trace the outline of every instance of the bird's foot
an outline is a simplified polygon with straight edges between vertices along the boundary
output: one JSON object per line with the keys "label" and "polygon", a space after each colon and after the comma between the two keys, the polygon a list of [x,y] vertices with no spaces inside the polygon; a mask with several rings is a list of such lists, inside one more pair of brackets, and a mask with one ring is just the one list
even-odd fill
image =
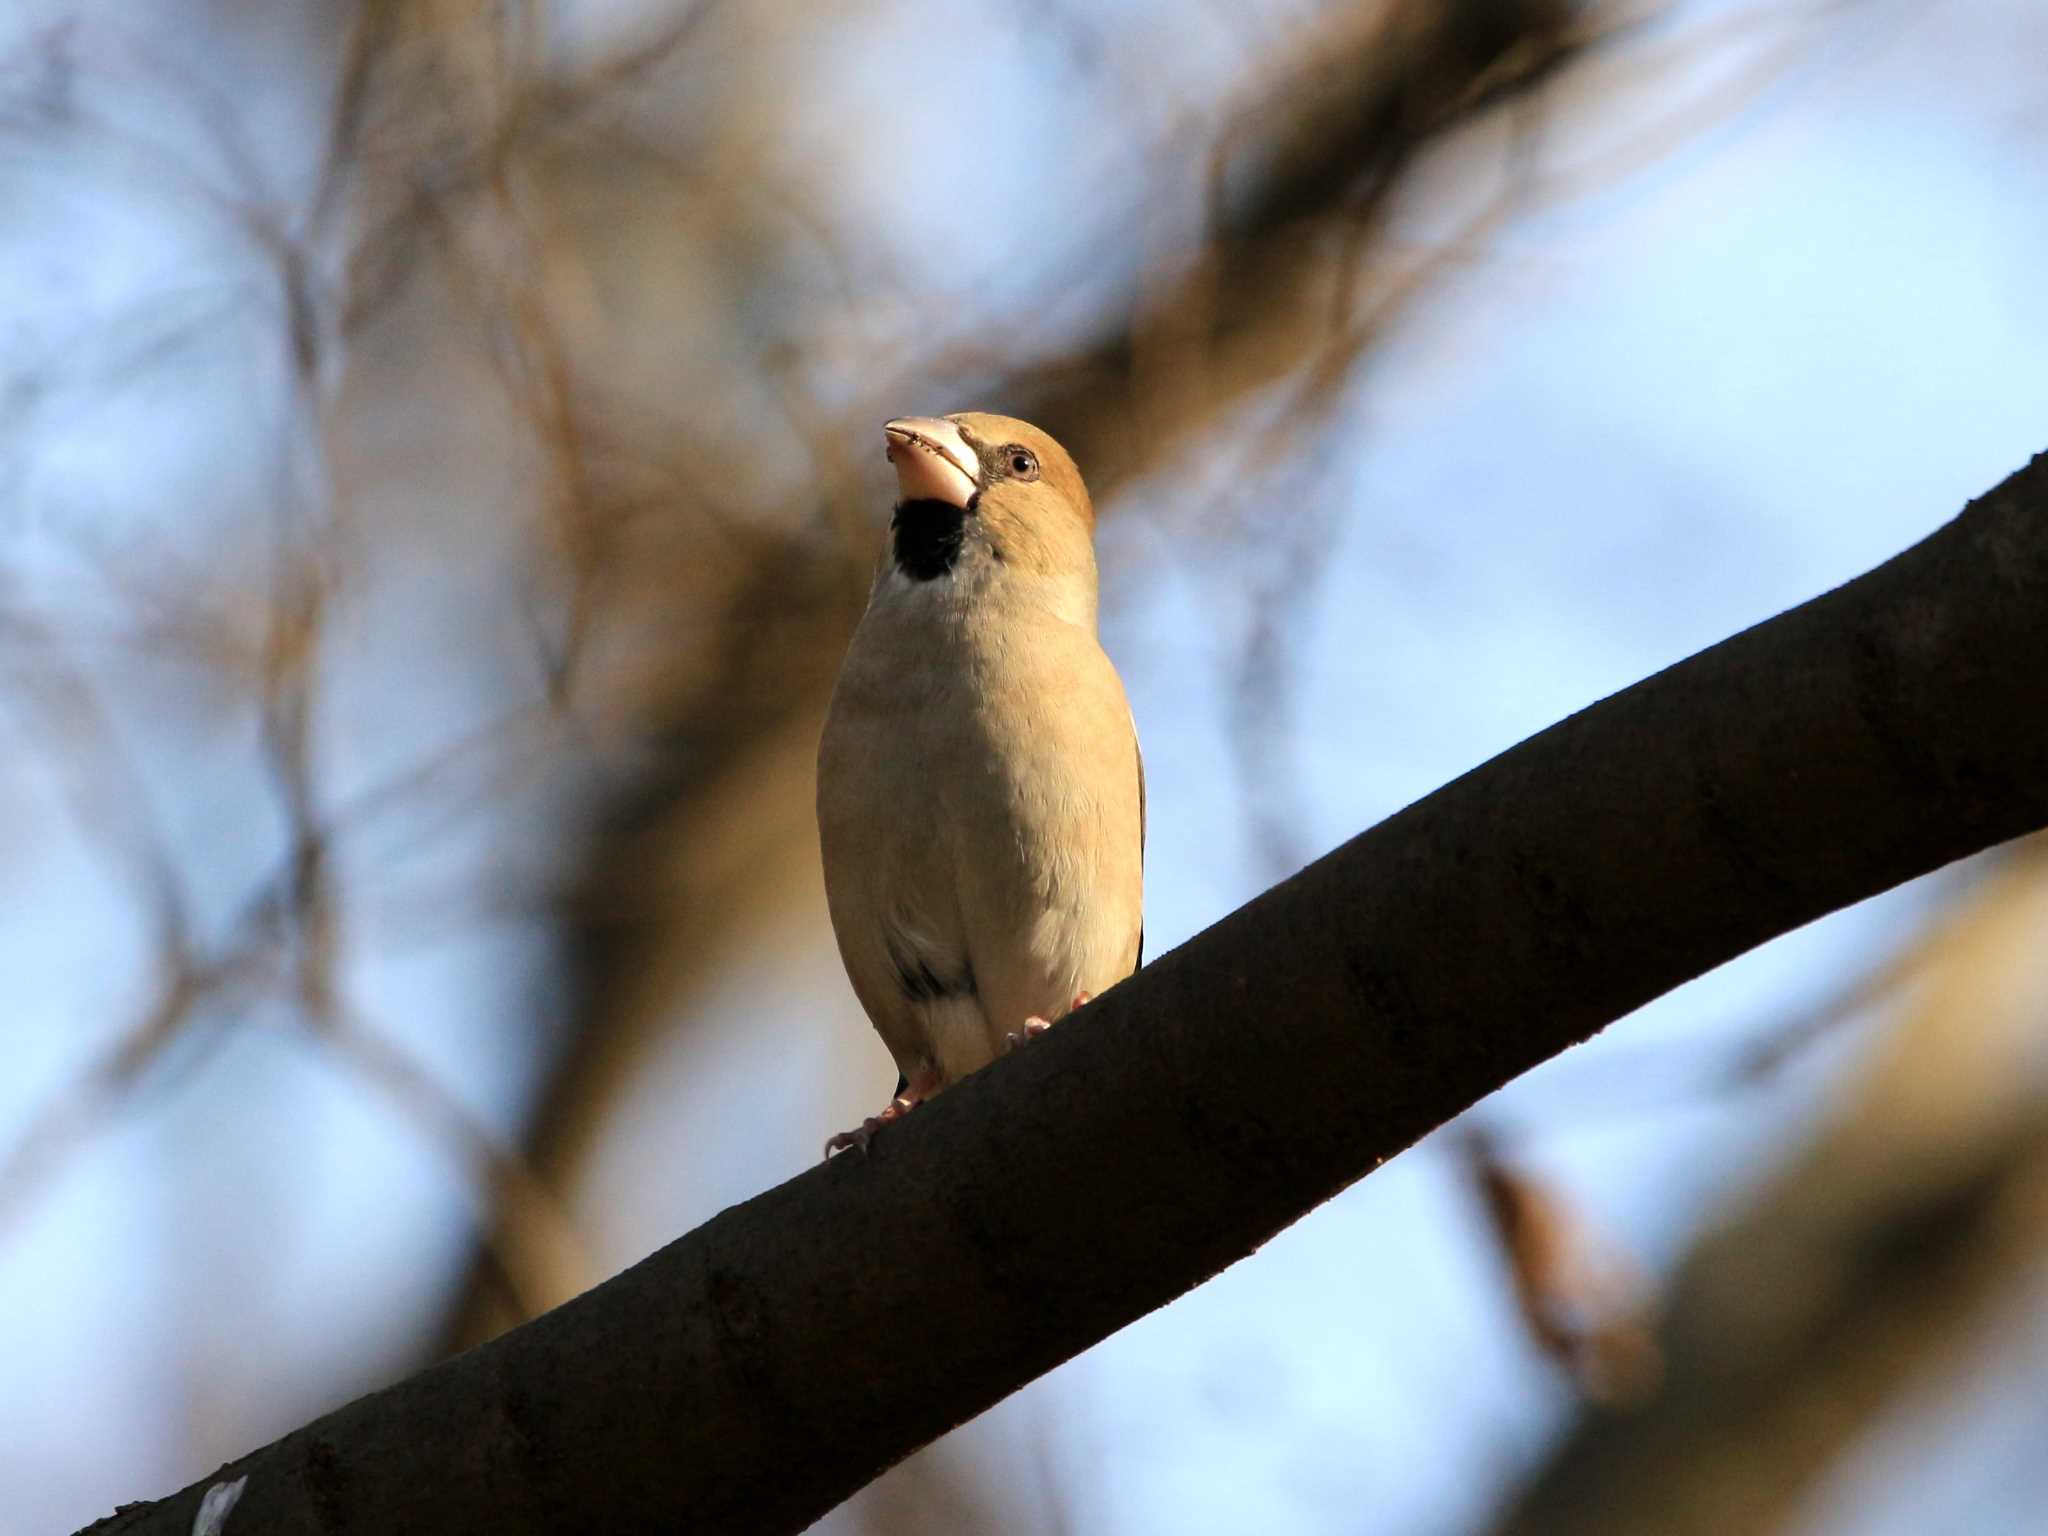
{"label": "bird's foot", "polygon": [[1003,1047],[1006,1053],[1013,1050],[1051,1029],[1051,1023],[1040,1016],[1033,1015],[1027,1018],[1020,1030],[1005,1033]]}
{"label": "bird's foot", "polygon": [[866,1153],[870,1141],[880,1128],[906,1115],[922,1101],[922,1096],[907,1092],[895,1096],[881,1112],[868,1118],[858,1128],[834,1135],[825,1143],[824,1156],[827,1161],[836,1153],[851,1149]]}
{"label": "bird's foot", "polygon": [[[1020,1031],[1007,1033],[1004,1038],[1004,1051],[1011,1051],[1044,1033],[1052,1027],[1052,1023],[1041,1016],[1033,1015],[1026,1019]],[[1071,1013],[1078,1010],[1092,1000],[1092,994],[1082,990],[1074,996],[1066,1013]]]}
{"label": "bird's foot", "polygon": [[909,1113],[919,1101],[907,1096],[897,1096],[877,1115],[869,1117],[857,1128],[834,1135],[825,1143],[824,1154],[826,1159],[841,1151],[852,1149],[865,1153],[872,1138],[879,1129]]}

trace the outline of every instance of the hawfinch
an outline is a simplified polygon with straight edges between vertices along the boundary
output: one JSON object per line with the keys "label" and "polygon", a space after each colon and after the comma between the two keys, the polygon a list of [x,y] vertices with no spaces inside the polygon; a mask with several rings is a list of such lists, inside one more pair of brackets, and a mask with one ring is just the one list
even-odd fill
{"label": "hawfinch", "polygon": [[855,992],[900,1070],[897,1092],[880,1115],[828,1142],[827,1153],[866,1144],[873,1132],[1134,971],[1141,962],[1145,790],[1134,722],[1118,674],[1098,643],[1092,504],[1075,464],[1057,442],[1027,423],[991,414],[891,420],[883,429],[900,488],[889,543],[829,707],[818,758],[818,812],[827,900],[839,948]]}

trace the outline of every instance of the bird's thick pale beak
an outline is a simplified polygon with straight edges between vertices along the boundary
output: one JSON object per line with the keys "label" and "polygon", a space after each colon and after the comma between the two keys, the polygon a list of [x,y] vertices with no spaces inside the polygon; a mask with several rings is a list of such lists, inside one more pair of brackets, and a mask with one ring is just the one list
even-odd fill
{"label": "bird's thick pale beak", "polygon": [[910,417],[891,420],[885,424],[886,454],[897,470],[902,501],[935,500],[965,509],[981,487],[979,460],[954,423],[941,418]]}

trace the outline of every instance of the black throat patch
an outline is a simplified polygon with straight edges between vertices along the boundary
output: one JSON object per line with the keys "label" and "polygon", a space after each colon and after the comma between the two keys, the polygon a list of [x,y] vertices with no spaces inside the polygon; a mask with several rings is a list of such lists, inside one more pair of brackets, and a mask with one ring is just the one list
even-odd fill
{"label": "black throat patch", "polygon": [[966,510],[932,498],[904,502],[897,507],[892,521],[894,561],[912,581],[925,582],[949,574],[957,562],[963,545]]}

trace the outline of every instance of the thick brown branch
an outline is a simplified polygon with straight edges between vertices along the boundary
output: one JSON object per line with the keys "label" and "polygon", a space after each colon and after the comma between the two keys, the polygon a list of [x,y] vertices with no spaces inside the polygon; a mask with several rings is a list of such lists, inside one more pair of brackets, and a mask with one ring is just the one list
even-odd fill
{"label": "thick brown branch", "polygon": [[[249,1480],[227,1528],[280,1532],[522,1530],[795,1531],[920,1444],[1221,1269],[1494,1088],[1673,986],[1806,921],[2048,821],[2048,456],[1927,540],[1848,586],[1750,630],[1553,727],[1340,848],[1161,960],[1043,1041],[965,1082],[874,1143],[734,1208],[591,1293],[479,1349],[348,1406],[223,1470]],[[187,1533],[208,1481],[111,1521],[112,1529]]]}

